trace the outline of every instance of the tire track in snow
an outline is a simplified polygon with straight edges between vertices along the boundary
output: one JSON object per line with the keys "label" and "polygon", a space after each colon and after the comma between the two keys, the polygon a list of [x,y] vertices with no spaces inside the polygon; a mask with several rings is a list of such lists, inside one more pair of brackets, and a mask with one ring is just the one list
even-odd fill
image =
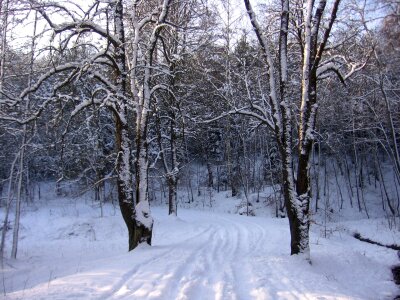
{"label": "tire track in snow", "polygon": [[227,299],[227,284],[228,276],[226,268],[226,261],[231,259],[229,251],[229,246],[228,231],[225,226],[218,224],[217,227],[217,234],[213,243],[212,251],[206,252],[206,258],[210,271],[207,275],[207,282],[212,288],[214,296],[214,299]]}
{"label": "tire track in snow", "polygon": [[227,230],[228,226],[221,226],[220,235],[220,249],[215,255],[218,259],[218,270],[220,270],[220,274],[218,276],[219,281],[214,284],[215,295],[215,299],[222,299],[220,300],[230,299],[234,300],[238,298],[237,297],[238,292],[236,289],[236,284],[233,272],[232,264],[235,260],[235,251],[237,247],[238,236],[230,230]]}
{"label": "tire track in snow", "polygon": [[[208,252],[215,246],[214,242],[216,239],[217,231],[214,227],[210,235],[204,237],[203,245],[199,248],[193,249],[186,262],[187,263],[181,265],[174,274],[174,278],[181,278],[177,284],[172,297],[167,297],[167,299],[208,299],[210,295],[210,288],[205,285],[206,279],[212,265],[208,262],[206,257]],[[206,287],[203,289],[200,287]]]}
{"label": "tire track in snow", "polygon": [[251,283],[249,281],[249,274],[246,256],[247,257],[249,250],[249,242],[247,233],[238,224],[238,223],[230,219],[224,218],[226,222],[229,222],[229,227],[234,233],[230,235],[231,239],[230,243],[235,243],[236,245],[232,258],[230,262],[230,268],[232,271],[233,284],[235,288],[236,299],[242,300],[251,299],[250,294],[246,291],[250,291],[249,286]]}
{"label": "tire track in snow", "polygon": [[[165,272],[161,273],[170,273],[169,281],[163,283],[164,286],[170,288],[165,288],[164,293],[160,299],[193,299],[193,297],[186,298],[185,294],[181,293],[182,285],[187,288],[191,285],[193,272],[199,275],[193,278],[204,278],[204,273],[207,271],[203,260],[203,256],[199,255],[199,252],[204,253],[208,247],[207,240],[211,239],[215,236],[216,232],[214,227],[211,224],[208,229],[190,240],[195,240],[193,243],[181,242],[180,252],[181,256],[177,257],[175,252],[172,260],[164,267]],[[200,244],[201,248],[195,247],[196,244]],[[201,297],[198,299],[205,299]]]}
{"label": "tire track in snow", "polygon": [[[258,279],[253,274],[254,265],[251,260],[254,255],[261,255],[260,251],[265,251],[262,243],[266,241],[267,233],[264,227],[243,217],[239,222],[227,216],[219,216],[206,229],[189,238],[179,242],[180,246],[174,245],[168,250],[139,264],[122,276],[121,280],[114,285],[111,290],[102,295],[97,299],[117,299],[124,298],[139,290],[143,291],[142,296],[132,295],[138,298],[148,298],[152,285],[159,293],[151,298],[188,300],[197,299],[245,300],[255,298],[250,292],[259,288]],[[151,270],[153,264],[157,269],[156,276],[145,269]],[[152,279],[148,281],[146,273],[152,275]],[[163,264],[159,261],[167,262]]]}
{"label": "tire track in snow", "polygon": [[257,220],[242,216],[240,222],[232,219],[234,218],[225,218],[225,220],[231,224],[230,227],[236,232],[237,240],[230,243],[236,242],[237,245],[231,267],[235,284],[238,299],[268,298],[268,294],[264,290],[260,290],[259,278],[253,272],[259,267],[254,258],[264,254],[265,249],[264,244],[268,236],[267,230],[262,225],[257,224]]}
{"label": "tire track in snow", "polygon": [[[249,275],[247,278],[249,285],[246,289],[249,295],[242,299],[275,299],[280,297],[275,286],[281,284],[274,279],[271,281],[270,275],[277,272],[276,266],[273,262],[276,258],[275,247],[273,247],[274,244],[279,245],[280,243],[277,239],[278,235],[274,234],[269,234],[269,232],[273,232],[275,228],[267,227],[270,229],[266,231],[266,227],[259,224],[257,219],[245,218],[239,223],[242,228],[245,229],[244,225],[251,226],[252,230],[244,230],[249,236],[249,251],[248,251],[246,264],[249,271]],[[286,270],[281,270],[280,273],[285,274]],[[272,263],[267,263],[272,259]],[[260,264],[262,264],[263,268],[260,268]]]}
{"label": "tire track in snow", "polygon": [[154,256],[138,264],[132,269],[122,275],[120,280],[111,287],[111,290],[104,293],[96,299],[100,300],[109,299],[110,299],[117,294],[119,290],[133,277],[140,271],[140,269],[149,265],[152,263],[155,263],[161,260],[166,256],[167,256],[170,251],[168,250],[163,252],[155,257]]}
{"label": "tire track in snow", "polygon": [[[251,266],[247,259],[259,248],[254,249],[254,245],[260,241],[259,238],[265,236],[265,232],[261,226],[253,226],[253,223],[245,222],[251,226],[247,227],[239,226],[235,221],[228,218],[219,216],[217,221],[212,224],[215,230],[212,235],[207,240],[210,242],[197,251],[196,262],[192,263],[198,268],[184,268],[183,274],[186,280],[182,285],[182,280],[180,281],[181,287],[175,297],[166,297],[169,299],[238,299],[250,299],[251,297],[248,291],[255,287],[250,280]],[[198,269],[201,264],[205,265],[201,268],[203,272],[199,274]],[[257,233],[248,234],[257,227]],[[203,276],[201,281],[198,276]]]}
{"label": "tire track in snow", "polygon": [[227,236],[227,232],[225,223],[221,226],[220,222],[212,222],[213,231],[209,235],[202,238],[203,245],[199,248],[193,249],[192,253],[189,257],[193,259],[189,265],[185,263],[178,268],[174,275],[175,279],[181,277],[174,292],[169,294],[165,299],[237,299],[234,297],[226,298],[226,285],[223,281],[227,281],[228,274],[225,261],[227,254],[226,249],[229,249],[230,240]]}
{"label": "tire track in snow", "polygon": [[[139,274],[142,269],[152,264],[156,263],[173,255],[169,249],[164,251],[160,254],[154,257],[154,256],[136,265],[131,269],[121,276],[121,279],[111,287],[110,291],[105,292],[95,299],[101,300],[108,299],[119,299],[118,293],[130,280],[135,279],[134,277]],[[193,240],[197,239],[211,230],[211,226],[208,226],[202,231],[189,238],[184,240],[185,241],[179,242],[182,244],[189,243]]]}

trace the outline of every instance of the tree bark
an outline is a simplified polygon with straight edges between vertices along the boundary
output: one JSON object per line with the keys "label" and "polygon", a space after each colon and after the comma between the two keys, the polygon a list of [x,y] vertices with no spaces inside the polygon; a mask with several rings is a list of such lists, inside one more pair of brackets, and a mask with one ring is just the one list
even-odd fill
{"label": "tree bark", "polygon": [[116,143],[118,156],[116,170],[117,168],[117,187],[119,204],[122,216],[128,229],[128,250],[131,251],[138,245],[135,239],[135,234],[136,228],[134,220],[135,216],[135,208],[133,203],[132,174],[130,164],[131,159],[130,148],[130,142],[128,136],[128,131],[127,124],[121,121],[119,115],[115,115],[116,123]]}
{"label": "tree bark", "polygon": [[114,22],[116,35],[121,42],[115,50],[115,59],[117,67],[117,82],[121,90],[123,97],[118,101],[117,110],[114,115],[116,120],[116,136],[118,156],[117,165],[118,178],[117,179],[119,201],[121,213],[128,229],[129,239],[129,252],[143,242],[151,243],[151,234],[152,222],[149,228],[145,227],[142,219],[150,216],[143,216],[144,207],[139,207],[139,213],[137,205],[141,199],[147,199],[147,145],[145,141],[146,136],[142,136],[142,128],[146,129],[147,123],[145,117],[143,123],[140,117],[137,121],[137,129],[136,145],[137,149],[136,170],[136,205],[134,204],[132,187],[133,183],[133,175],[131,169],[131,146],[129,138],[127,119],[127,105],[126,101],[128,81],[125,42],[125,33],[123,19],[124,14],[123,9],[123,1],[120,0],[115,3],[115,9]]}

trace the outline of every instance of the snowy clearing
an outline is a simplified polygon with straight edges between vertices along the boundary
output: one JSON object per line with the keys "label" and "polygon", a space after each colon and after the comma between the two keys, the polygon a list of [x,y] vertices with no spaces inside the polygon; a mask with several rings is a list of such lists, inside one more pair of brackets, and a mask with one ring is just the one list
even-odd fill
{"label": "snowy clearing", "polygon": [[[264,217],[249,217],[215,212],[180,209],[178,218],[168,217],[166,207],[156,207],[152,209],[155,220],[153,247],[143,246],[127,254],[127,235],[125,226],[118,210],[109,205],[105,207],[105,217],[99,219],[99,211],[77,199],[56,199],[38,207],[30,206],[24,208],[18,261],[7,260],[2,274],[4,299],[318,299],[392,299],[399,291],[392,279],[390,267],[398,262],[395,251],[361,242],[351,237],[351,227],[357,227],[357,220],[347,227],[345,222],[330,224],[328,238],[324,238],[319,227],[313,226],[311,236],[312,266],[299,258],[289,256],[289,233],[287,220]],[[376,220],[367,224],[360,221],[361,230],[374,231],[372,227],[381,230],[378,224],[384,220]]]}

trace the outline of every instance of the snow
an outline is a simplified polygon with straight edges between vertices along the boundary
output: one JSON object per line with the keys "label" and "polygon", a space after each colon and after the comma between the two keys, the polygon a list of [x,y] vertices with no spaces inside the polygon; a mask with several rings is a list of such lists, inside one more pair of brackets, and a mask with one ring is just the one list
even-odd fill
{"label": "snow", "polygon": [[[221,299],[392,299],[399,291],[392,280],[390,267],[398,263],[396,251],[358,241],[351,236],[355,229],[369,237],[394,242],[399,235],[385,227],[383,219],[347,221],[327,225],[329,234],[323,234],[318,225],[312,227],[310,237],[312,264],[296,256],[290,256],[288,220],[271,218],[264,204],[264,217],[250,217],[234,214],[242,199],[228,197],[228,192],[214,193],[210,196],[213,200],[194,209],[178,209],[179,217],[167,216],[167,206],[152,207],[154,222],[153,246],[141,245],[132,252],[127,252],[127,231],[117,207],[107,203],[104,208],[104,217],[100,218],[100,211],[91,201],[84,198],[56,198],[49,188],[41,193],[48,197],[24,207],[21,222],[21,236],[18,260],[5,260],[1,274],[4,283],[1,293],[4,299]],[[262,200],[257,206],[263,206]]]}
{"label": "snow", "polygon": [[150,210],[149,202],[146,200],[142,200],[138,204],[137,203],[135,208],[136,214],[135,220],[147,228],[151,230],[151,229],[153,225],[153,218],[151,217]]}

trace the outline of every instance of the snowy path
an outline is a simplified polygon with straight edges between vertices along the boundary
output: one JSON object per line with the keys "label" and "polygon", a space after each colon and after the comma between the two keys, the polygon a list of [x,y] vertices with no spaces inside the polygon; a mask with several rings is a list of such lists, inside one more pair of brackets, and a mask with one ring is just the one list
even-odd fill
{"label": "snowy path", "polygon": [[[81,224],[91,223],[96,233],[96,239],[88,243],[86,234],[67,240],[59,239],[51,241],[48,247],[31,247],[32,257],[50,247],[43,257],[34,259],[28,272],[21,265],[4,272],[6,290],[5,299],[167,299],[223,299],[378,299],[388,299],[397,291],[390,279],[390,273],[382,266],[383,261],[395,260],[395,253],[360,243],[347,236],[337,236],[326,240],[315,234],[312,238],[312,266],[298,258],[289,256],[289,241],[287,220],[249,217],[193,211],[180,211],[180,218],[167,218],[163,209],[153,209],[156,219],[154,234],[154,246],[141,248],[127,254],[120,245],[125,246],[125,233],[118,216],[101,219],[84,219]],[[54,251],[51,247],[65,250],[59,257],[50,257]],[[31,245],[27,240],[25,246]]]}
{"label": "snowy path", "polygon": [[253,268],[248,260],[262,250],[261,242],[265,240],[266,230],[257,224],[246,222],[237,223],[224,216],[215,216],[214,220],[209,225],[210,219],[204,220],[203,228],[197,234],[185,238],[176,244],[164,243],[153,248],[162,250],[158,253],[153,255],[151,259],[137,265],[122,276],[122,279],[112,285],[110,290],[99,296],[98,299],[122,299],[132,295],[134,299],[145,298],[158,299],[251,299],[249,292],[257,288],[252,281],[251,273]]}

